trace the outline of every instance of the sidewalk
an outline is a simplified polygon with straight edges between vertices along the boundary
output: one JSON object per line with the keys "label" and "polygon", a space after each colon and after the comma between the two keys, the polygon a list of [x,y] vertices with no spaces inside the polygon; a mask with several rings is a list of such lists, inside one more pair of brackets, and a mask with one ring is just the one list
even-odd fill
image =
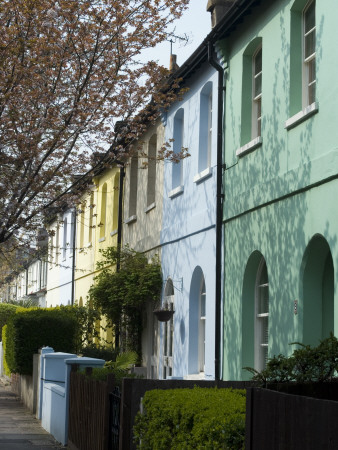
{"label": "sidewalk", "polygon": [[0,377],[0,450],[58,450],[67,448],[57,443],[53,437],[41,427],[40,423],[20,401],[16,395],[11,392],[10,387]]}

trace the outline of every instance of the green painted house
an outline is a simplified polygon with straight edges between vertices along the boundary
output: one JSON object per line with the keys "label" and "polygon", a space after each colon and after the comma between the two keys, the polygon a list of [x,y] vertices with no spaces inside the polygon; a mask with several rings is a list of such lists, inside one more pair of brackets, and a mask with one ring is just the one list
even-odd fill
{"label": "green painted house", "polygon": [[222,379],[248,379],[251,375],[242,368],[248,366],[263,369],[268,358],[281,353],[289,356],[295,348],[294,341],[315,345],[332,331],[337,335],[338,327],[338,119],[337,114],[338,92],[338,30],[337,23],[338,3],[334,0],[277,0],[245,1],[235,1],[216,28],[219,32],[218,46],[222,51],[226,67],[224,82],[224,127],[223,228],[224,254]]}

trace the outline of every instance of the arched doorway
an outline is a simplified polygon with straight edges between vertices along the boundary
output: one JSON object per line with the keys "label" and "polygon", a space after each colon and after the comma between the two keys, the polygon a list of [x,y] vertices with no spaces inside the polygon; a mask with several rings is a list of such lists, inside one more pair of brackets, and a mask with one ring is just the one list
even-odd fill
{"label": "arched doorway", "polygon": [[315,235],[310,241],[304,254],[301,272],[302,288],[303,318],[303,344],[317,346],[320,340],[329,336],[330,332],[334,332],[334,271],[332,255],[328,244],[324,237],[320,235]]}

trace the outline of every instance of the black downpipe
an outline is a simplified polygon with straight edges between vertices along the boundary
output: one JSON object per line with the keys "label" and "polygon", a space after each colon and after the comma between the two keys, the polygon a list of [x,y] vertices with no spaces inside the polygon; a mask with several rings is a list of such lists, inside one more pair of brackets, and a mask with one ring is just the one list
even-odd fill
{"label": "black downpipe", "polygon": [[[122,242],[122,232],[123,216],[122,218],[123,210],[123,190],[125,173],[125,169],[124,164],[119,161],[116,163],[120,164],[120,170],[119,191],[118,214],[118,219],[117,242],[117,247],[119,251],[118,256],[120,253]],[[119,349],[120,343],[120,331],[118,328],[115,332],[115,347]],[[116,268],[117,273],[120,268],[120,257],[118,257]]]}
{"label": "black downpipe", "polygon": [[[123,188],[125,173],[125,169],[123,164],[119,160],[118,164],[120,164],[120,173],[119,188],[119,192],[118,213],[118,220],[117,241],[117,245],[120,250],[122,243],[122,227],[123,199]],[[120,262],[118,259],[117,264],[117,271],[119,271],[120,266]]]}
{"label": "black downpipe", "polygon": [[218,71],[218,94],[217,117],[217,155],[216,188],[216,261],[215,276],[216,280],[215,293],[215,379],[220,380],[220,364],[221,342],[221,332],[222,320],[221,316],[222,308],[221,298],[222,290],[222,231],[223,209],[223,194],[222,190],[223,164],[223,99],[225,90],[224,85],[224,74],[223,69],[215,58],[213,44],[210,40],[208,43],[208,63]]}

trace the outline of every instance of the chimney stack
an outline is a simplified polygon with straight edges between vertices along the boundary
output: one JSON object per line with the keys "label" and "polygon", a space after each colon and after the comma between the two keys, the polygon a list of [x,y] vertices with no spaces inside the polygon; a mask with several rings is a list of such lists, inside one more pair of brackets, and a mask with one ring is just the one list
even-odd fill
{"label": "chimney stack", "polygon": [[226,13],[233,5],[238,0],[208,0],[207,7],[207,12],[208,10],[211,14],[211,23],[213,29],[217,23],[223,18]]}
{"label": "chimney stack", "polygon": [[170,55],[170,59],[169,68],[170,72],[172,72],[176,71],[179,67],[177,63],[177,55],[173,54]]}

